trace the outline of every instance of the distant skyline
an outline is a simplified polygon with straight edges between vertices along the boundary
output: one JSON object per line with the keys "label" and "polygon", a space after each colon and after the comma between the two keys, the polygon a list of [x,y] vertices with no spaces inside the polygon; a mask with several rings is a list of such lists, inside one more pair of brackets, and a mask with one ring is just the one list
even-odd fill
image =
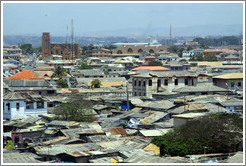
{"label": "distant skyline", "polygon": [[[169,34],[170,23],[175,28],[185,29],[187,27],[217,25],[223,25],[227,26],[232,25],[238,26],[234,33],[239,33],[240,29],[243,29],[243,3],[3,3],[3,35],[40,35],[44,32],[49,32],[55,36],[67,36],[67,25],[69,36],[71,32],[71,19],[73,19],[74,25],[74,31],[76,36],[82,36],[95,34],[98,35],[110,35],[110,32],[115,35],[122,35],[121,30],[141,29],[146,35],[159,28],[163,28],[163,32],[159,31],[156,31],[156,35],[164,35]],[[209,34],[200,34],[204,36]]]}

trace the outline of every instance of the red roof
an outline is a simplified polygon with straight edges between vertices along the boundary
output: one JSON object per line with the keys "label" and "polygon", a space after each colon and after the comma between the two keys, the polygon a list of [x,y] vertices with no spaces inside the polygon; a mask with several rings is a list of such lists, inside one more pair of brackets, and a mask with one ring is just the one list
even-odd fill
{"label": "red roof", "polygon": [[138,67],[131,70],[133,71],[144,70],[159,71],[169,71],[170,69],[160,66],[140,66],[142,67]]}
{"label": "red roof", "polygon": [[206,49],[202,52],[232,52],[236,50],[226,49]]}
{"label": "red roof", "polygon": [[16,74],[11,77],[7,78],[8,79],[45,79],[43,77],[39,77],[35,75],[32,71],[28,70],[24,70],[21,72]]}

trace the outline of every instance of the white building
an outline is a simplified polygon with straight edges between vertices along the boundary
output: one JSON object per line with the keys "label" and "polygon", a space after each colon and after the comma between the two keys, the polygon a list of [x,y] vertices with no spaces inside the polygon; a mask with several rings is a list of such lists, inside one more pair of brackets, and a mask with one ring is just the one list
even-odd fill
{"label": "white building", "polygon": [[3,119],[5,120],[9,120],[15,118],[21,118],[31,116],[36,116],[40,115],[47,114],[47,102],[45,98],[38,94],[29,92],[9,92],[3,95]]}
{"label": "white building", "polygon": [[[132,92],[133,92],[132,96],[144,96],[151,97],[152,93],[155,93],[163,91],[171,91],[175,88],[179,88],[187,86],[196,86],[198,81],[197,78],[198,78],[198,74],[187,72],[189,71],[172,71],[158,72],[144,71],[141,73],[137,73],[134,75],[132,75],[132,84],[133,88]],[[211,84],[212,86],[212,82],[211,80]]]}

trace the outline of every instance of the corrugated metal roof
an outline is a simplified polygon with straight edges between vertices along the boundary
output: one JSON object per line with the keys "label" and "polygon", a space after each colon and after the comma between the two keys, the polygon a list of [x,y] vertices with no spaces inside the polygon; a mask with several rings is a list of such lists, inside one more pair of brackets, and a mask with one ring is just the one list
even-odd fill
{"label": "corrugated metal roof", "polygon": [[127,134],[125,130],[126,129],[124,129],[121,127],[117,128],[109,128],[108,131],[113,135],[127,135]]}

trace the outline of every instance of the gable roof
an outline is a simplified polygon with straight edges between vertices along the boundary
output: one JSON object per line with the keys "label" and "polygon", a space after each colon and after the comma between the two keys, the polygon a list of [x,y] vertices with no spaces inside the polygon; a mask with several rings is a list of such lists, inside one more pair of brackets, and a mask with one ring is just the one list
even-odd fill
{"label": "gable roof", "polygon": [[159,71],[169,71],[170,69],[160,66],[142,66],[132,69],[132,71],[144,70]]}
{"label": "gable roof", "polygon": [[8,79],[43,79],[45,78],[39,77],[32,71],[30,70],[24,70],[21,72],[16,74],[11,77],[7,78]]}

